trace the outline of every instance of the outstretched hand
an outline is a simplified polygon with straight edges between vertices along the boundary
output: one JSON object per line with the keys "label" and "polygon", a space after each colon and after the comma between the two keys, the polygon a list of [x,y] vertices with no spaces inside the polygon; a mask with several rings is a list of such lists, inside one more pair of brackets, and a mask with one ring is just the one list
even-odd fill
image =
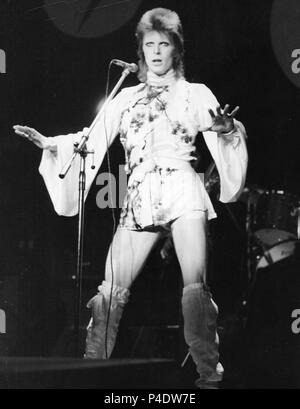
{"label": "outstretched hand", "polygon": [[230,105],[226,104],[223,110],[219,105],[216,109],[216,115],[212,109],[208,110],[211,116],[212,120],[212,125],[209,130],[220,133],[226,133],[230,132],[234,130],[234,124],[233,119],[239,109],[239,106],[235,107],[231,113],[227,112],[229,111],[229,106]]}
{"label": "outstretched hand", "polygon": [[26,126],[17,125],[13,126],[15,133],[27,139],[33,143],[37,146],[42,149],[46,149],[48,146],[47,142],[47,138],[40,133],[36,130],[27,126]]}

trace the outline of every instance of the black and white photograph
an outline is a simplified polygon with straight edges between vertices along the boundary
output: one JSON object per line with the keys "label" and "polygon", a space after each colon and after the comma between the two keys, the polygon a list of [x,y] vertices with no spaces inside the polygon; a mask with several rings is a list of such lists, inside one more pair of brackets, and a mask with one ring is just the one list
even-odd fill
{"label": "black and white photograph", "polygon": [[300,389],[300,0],[1,0],[0,7],[0,324],[0,389],[99,389],[99,403],[134,406],[149,404],[201,404],[204,390]]}

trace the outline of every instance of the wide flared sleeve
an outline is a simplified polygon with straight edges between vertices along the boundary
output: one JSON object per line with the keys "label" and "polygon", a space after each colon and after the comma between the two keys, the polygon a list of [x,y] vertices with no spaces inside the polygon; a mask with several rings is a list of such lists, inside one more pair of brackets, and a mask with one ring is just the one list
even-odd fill
{"label": "wide flared sleeve", "polygon": [[203,133],[204,139],[215,162],[220,178],[220,201],[225,203],[236,201],[242,192],[244,187],[246,176],[248,160],[248,155],[246,143],[246,132],[242,123],[234,119],[235,131],[227,136],[209,130],[212,124],[212,119],[208,109],[212,109],[216,113],[216,108],[220,105],[211,90],[203,84],[192,84],[192,97],[196,107],[196,117],[199,131]]}
{"label": "wide flared sleeve", "polygon": [[[39,168],[39,171],[43,178],[55,210],[58,215],[69,216],[75,216],[78,212],[78,186],[80,166],[80,156],[77,155],[69,171],[64,179],[59,179],[59,174],[66,163],[70,158],[74,149],[74,143],[80,141],[83,133],[89,128],[85,128],[84,130],[76,133],[72,133],[65,135],[61,135],[50,138],[50,144],[56,147],[56,152],[49,150],[44,150]],[[92,183],[100,167],[107,150],[115,138],[118,133],[122,113],[130,92],[130,88],[125,88],[109,103],[105,111],[101,116],[89,135],[87,146],[88,150],[95,150],[94,161],[95,168],[92,170],[92,154],[87,155],[86,162],[86,179],[85,200],[87,196]]]}

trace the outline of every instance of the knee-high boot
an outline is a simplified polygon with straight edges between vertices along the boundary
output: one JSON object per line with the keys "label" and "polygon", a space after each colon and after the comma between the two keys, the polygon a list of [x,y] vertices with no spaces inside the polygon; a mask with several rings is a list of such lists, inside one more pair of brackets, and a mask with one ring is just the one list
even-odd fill
{"label": "knee-high boot", "polygon": [[[125,304],[127,303],[130,293],[128,289],[114,285],[111,293],[111,283],[103,281],[101,286],[98,287],[99,293],[88,302],[87,307],[92,309],[92,317],[87,328],[86,348],[84,358],[97,359],[104,359],[109,358],[115,345],[118,328]],[[109,322],[107,326],[107,318]]]}
{"label": "knee-high boot", "polygon": [[189,347],[189,351],[195,363],[199,378],[196,382],[196,386],[200,386],[201,383],[218,382],[222,380],[223,368],[219,362],[219,353],[218,348],[219,344],[219,340],[217,332],[217,324],[218,308],[212,299],[211,294],[207,286],[202,283],[195,283],[184,287],[182,299],[182,309],[184,321],[184,334],[186,343]]}

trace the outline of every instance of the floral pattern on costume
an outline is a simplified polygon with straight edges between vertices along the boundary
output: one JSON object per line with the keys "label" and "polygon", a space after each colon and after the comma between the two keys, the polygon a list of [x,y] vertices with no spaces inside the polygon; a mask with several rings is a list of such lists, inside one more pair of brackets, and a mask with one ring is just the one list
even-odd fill
{"label": "floral pattern on costume", "polygon": [[173,134],[180,137],[181,141],[185,143],[191,143],[193,139],[192,137],[188,135],[188,131],[180,122],[176,121],[172,123],[173,130],[172,131]]}
{"label": "floral pattern on costume", "polygon": [[[126,228],[136,230],[142,230],[143,228],[141,221],[142,196],[140,188],[143,180],[139,181],[133,180],[128,186],[127,192],[124,201],[122,210],[120,216],[120,226]],[[152,221],[154,225],[158,225],[165,224],[170,215],[170,209],[164,207],[162,202],[163,194],[163,185],[167,182],[166,178],[170,177],[177,169],[168,168],[164,169],[156,165],[153,170],[149,174],[151,178],[157,181],[160,186],[156,190],[156,194],[151,204]]]}
{"label": "floral pattern on costume", "polygon": [[141,198],[139,190],[139,186],[141,182],[134,181],[131,185],[127,187],[127,190],[122,209],[120,216],[120,226],[132,229],[138,230],[143,229],[139,222],[139,217],[141,209]]}
{"label": "floral pattern on costume", "polygon": [[[169,90],[168,86],[159,87],[149,86],[145,86],[144,95],[142,94],[129,109],[124,112],[121,119],[120,136],[120,140],[125,151],[125,157],[126,163],[125,168],[128,174],[130,174],[134,168],[143,162],[143,156],[147,148],[151,143],[151,136],[153,132],[151,125],[157,119],[166,111],[167,101],[160,97]],[[127,136],[129,127],[129,132],[131,129],[136,137],[133,144],[129,143]],[[126,122],[128,121],[129,116],[129,126]],[[139,149],[139,154],[136,153]]]}
{"label": "floral pattern on costume", "polygon": [[132,118],[131,125],[130,123],[131,128],[133,128],[135,133],[137,133],[144,124],[145,122],[145,113],[141,112],[137,112],[135,116],[135,117]]}

